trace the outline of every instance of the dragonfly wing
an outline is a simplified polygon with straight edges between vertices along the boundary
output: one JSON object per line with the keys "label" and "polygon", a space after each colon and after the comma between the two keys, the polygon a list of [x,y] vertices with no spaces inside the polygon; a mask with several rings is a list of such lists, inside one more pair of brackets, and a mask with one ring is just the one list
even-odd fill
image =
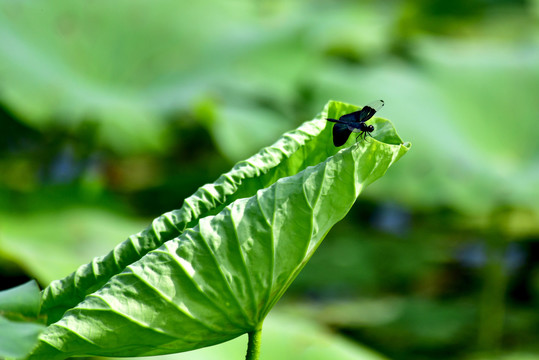
{"label": "dragonfly wing", "polygon": [[333,142],[336,147],[339,147],[345,144],[348,139],[351,132],[349,129],[347,124],[344,124],[339,122],[334,124],[333,129]]}
{"label": "dragonfly wing", "polygon": [[359,111],[358,118],[358,122],[365,122],[369,120],[374,114],[384,106],[384,101],[382,100],[377,100],[365,106]]}
{"label": "dragonfly wing", "polygon": [[375,112],[380,110],[384,105],[384,101],[382,100],[376,100],[366,105],[366,107],[370,107],[370,108],[374,109]]}
{"label": "dragonfly wing", "polygon": [[362,110],[358,111],[347,114],[344,115],[339,118],[339,122],[351,124],[356,123],[359,121],[359,115],[361,111]]}
{"label": "dragonfly wing", "polygon": [[354,126],[353,123],[359,123],[368,121],[385,103],[381,100],[377,100],[365,106],[360,110],[342,116],[338,119],[342,122],[346,122]]}

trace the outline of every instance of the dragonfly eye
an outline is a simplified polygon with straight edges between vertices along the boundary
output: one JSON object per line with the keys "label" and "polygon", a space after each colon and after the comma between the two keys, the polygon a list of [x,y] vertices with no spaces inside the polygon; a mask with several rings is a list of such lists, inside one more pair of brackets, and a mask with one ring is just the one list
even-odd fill
{"label": "dragonfly eye", "polygon": [[370,132],[374,131],[374,126],[373,125],[369,125],[368,127],[368,131]]}

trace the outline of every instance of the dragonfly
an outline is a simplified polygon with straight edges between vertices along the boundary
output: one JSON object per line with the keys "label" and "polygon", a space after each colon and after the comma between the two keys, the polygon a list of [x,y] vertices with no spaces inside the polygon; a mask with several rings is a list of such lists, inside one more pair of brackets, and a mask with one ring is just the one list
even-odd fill
{"label": "dragonfly", "polygon": [[364,141],[368,135],[372,137],[371,133],[375,130],[373,125],[367,125],[366,122],[371,119],[374,114],[384,106],[384,100],[377,100],[365,106],[360,110],[341,116],[338,120],[336,119],[327,118],[326,120],[335,123],[333,127],[333,142],[336,147],[344,145],[352,132],[360,134],[356,137],[356,141],[361,137]]}

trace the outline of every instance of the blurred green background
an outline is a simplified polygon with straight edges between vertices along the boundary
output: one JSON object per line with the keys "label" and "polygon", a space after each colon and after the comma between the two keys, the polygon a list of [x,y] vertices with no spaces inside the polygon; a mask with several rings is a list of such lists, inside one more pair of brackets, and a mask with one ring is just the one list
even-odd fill
{"label": "blurred green background", "polygon": [[[168,0],[36,1],[0,0],[0,284],[5,289],[35,277],[42,286],[66,275],[148,225],[151,218],[180,207],[183,199],[242,159],[275,141],[281,134],[314,117],[330,98],[360,105],[382,98],[387,105],[378,114],[393,121],[403,139],[413,143],[413,150],[384,177],[366,189],[348,216],[337,225],[276,308],[280,321],[272,321],[268,337],[286,333],[297,317],[311,323],[298,330],[299,335],[316,327],[329,347],[343,341],[351,347],[332,357],[308,349],[305,338],[291,345],[307,359],[539,359],[539,64],[539,0],[414,0],[368,1],[245,0],[184,2]],[[241,359],[227,344],[208,349],[207,359]],[[283,359],[291,350],[278,351],[278,341],[267,340],[276,354],[262,353],[264,359]],[[200,359],[195,352],[167,358]]]}

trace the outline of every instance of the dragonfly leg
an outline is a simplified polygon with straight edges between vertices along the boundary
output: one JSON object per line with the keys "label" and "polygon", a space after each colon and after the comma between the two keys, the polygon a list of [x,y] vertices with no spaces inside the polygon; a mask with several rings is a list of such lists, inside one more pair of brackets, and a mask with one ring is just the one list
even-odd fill
{"label": "dragonfly leg", "polygon": [[368,142],[367,135],[371,136],[372,137],[369,132],[364,132],[363,135],[363,139],[367,142]]}
{"label": "dragonfly leg", "polygon": [[366,140],[367,132],[360,132],[358,136],[356,137],[356,141],[357,143],[359,138],[360,139],[362,140],[358,141],[361,142],[363,140],[368,141]]}

